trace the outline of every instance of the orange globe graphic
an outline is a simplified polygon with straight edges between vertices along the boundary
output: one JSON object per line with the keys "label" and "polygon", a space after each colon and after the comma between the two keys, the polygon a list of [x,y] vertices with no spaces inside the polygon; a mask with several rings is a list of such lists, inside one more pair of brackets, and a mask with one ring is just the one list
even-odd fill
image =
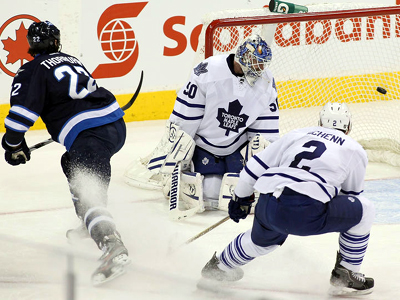
{"label": "orange globe graphic", "polygon": [[113,20],[104,27],[100,35],[100,40],[102,49],[105,55],[110,59],[114,61],[123,61],[130,57],[134,51],[137,45],[134,32],[130,25],[126,22],[122,20]]}

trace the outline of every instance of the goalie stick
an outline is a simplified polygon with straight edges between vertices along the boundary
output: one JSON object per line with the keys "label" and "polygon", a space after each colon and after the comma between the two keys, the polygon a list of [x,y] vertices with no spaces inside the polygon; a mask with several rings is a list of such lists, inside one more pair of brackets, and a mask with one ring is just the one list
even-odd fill
{"label": "goalie stick", "polygon": [[[143,80],[143,71],[141,71],[141,75],[139,83],[137,88],[134,94],[128,102],[123,106],[120,108],[124,111],[128,109],[132,106],[140,92]],[[31,152],[49,144],[53,142],[54,140],[51,138],[41,142],[34,145],[29,148],[30,152]]]}

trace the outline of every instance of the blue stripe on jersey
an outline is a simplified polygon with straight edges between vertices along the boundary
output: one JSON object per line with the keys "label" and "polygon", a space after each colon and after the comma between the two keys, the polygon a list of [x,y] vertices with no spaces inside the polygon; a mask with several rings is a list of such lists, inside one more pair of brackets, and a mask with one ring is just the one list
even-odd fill
{"label": "blue stripe on jersey", "polygon": [[[276,176],[281,176],[292,180],[296,182],[305,182],[305,181],[287,174],[281,173],[266,173],[261,176],[269,177]],[[329,198],[330,200],[332,197],[326,189],[321,183],[315,182],[323,191]]]}
{"label": "blue stripe on jersey", "polygon": [[254,158],[265,170],[269,169],[269,166],[264,163],[258,156],[254,156]]}
{"label": "blue stripe on jersey", "polygon": [[279,129],[257,129],[247,128],[248,132],[261,133],[279,133]]}
{"label": "blue stripe on jersey", "polygon": [[342,189],[341,192],[342,193],[348,195],[360,195],[363,191],[363,190],[359,192],[353,191],[346,191]]}
{"label": "blue stripe on jersey", "polygon": [[39,116],[38,114],[30,110],[25,107],[18,105],[13,105],[10,109],[10,113],[13,113],[21,117],[26,119],[31,123],[35,123]]}
{"label": "blue stripe on jersey", "polygon": [[180,114],[174,110],[173,109],[172,114],[173,114],[178,117],[185,120],[198,120],[203,118],[203,115],[194,117],[188,117],[181,114]]}
{"label": "blue stripe on jersey", "polygon": [[228,148],[232,146],[233,145],[238,142],[238,141],[241,137],[242,135],[246,133],[246,131],[245,131],[237,137],[231,144],[222,146],[218,146],[214,144],[211,143],[203,137],[199,135],[197,135],[204,143],[210,146],[217,148]]}
{"label": "blue stripe on jersey", "polygon": [[29,130],[29,126],[28,126],[25,124],[19,122],[8,117],[6,117],[4,123],[5,123],[5,127],[14,131],[19,132],[23,132],[23,133]]}
{"label": "blue stripe on jersey", "polygon": [[250,170],[247,166],[246,164],[244,167],[245,172],[255,180],[259,179],[258,178],[254,173],[250,171]]}
{"label": "blue stripe on jersey", "polygon": [[201,108],[205,108],[205,105],[197,104],[193,104],[186,101],[178,97],[177,96],[176,101],[177,101],[188,107]]}
{"label": "blue stripe on jersey", "polygon": [[327,183],[326,182],[319,174],[309,171],[308,170],[309,173],[315,176],[320,179],[323,183]]}
{"label": "blue stripe on jersey", "polygon": [[67,121],[60,132],[57,140],[69,150],[73,142],[79,133],[87,129],[100,126],[114,122],[123,117],[124,113],[116,101],[107,106],[97,109],[92,110],[84,111],[74,116]]}
{"label": "blue stripe on jersey", "polygon": [[279,116],[261,116],[256,119],[257,120],[279,120]]}

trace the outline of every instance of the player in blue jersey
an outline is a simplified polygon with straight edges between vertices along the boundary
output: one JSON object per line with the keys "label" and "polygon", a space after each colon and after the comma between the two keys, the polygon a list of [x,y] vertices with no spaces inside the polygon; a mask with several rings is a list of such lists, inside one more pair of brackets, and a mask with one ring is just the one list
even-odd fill
{"label": "player in blue jersey", "polygon": [[[111,92],[97,85],[89,72],[77,58],[61,52],[60,31],[56,26],[46,20],[45,22],[35,22],[29,27],[27,37],[29,45],[28,53],[35,57],[32,61],[25,63],[18,71],[13,80],[10,101],[11,107],[5,121],[6,132],[2,139],[2,145],[5,150],[5,158],[8,163],[15,166],[30,161],[30,151],[25,141],[24,135],[40,116],[45,124],[53,140],[65,146],[66,150],[61,159],[61,164],[68,181],[77,216],[83,221],[80,229],[94,240],[100,249],[104,251],[100,268],[93,275],[93,282],[97,283],[114,277],[122,270],[122,265],[129,262],[128,251],[122,242],[112,217],[106,208],[107,200],[107,191],[111,175],[110,158],[124,146],[126,135],[126,129],[123,117],[124,113]],[[116,263],[120,263],[121,269],[114,268],[115,272],[110,270]],[[71,235],[76,231],[69,231],[67,235]]]}
{"label": "player in blue jersey", "polygon": [[182,174],[180,200],[184,201],[188,209],[200,204],[199,212],[206,208],[227,210],[230,195],[223,193],[234,185],[243,166],[243,161],[250,157],[253,150],[265,147],[269,143],[279,138],[279,111],[276,86],[272,72],[267,68],[273,56],[270,47],[258,34],[243,39],[235,53],[211,56],[193,68],[189,79],[178,93],[174,107],[166,126],[166,133],[157,147],[150,156],[140,162],[147,170],[139,165],[132,165],[127,173],[128,182],[139,187],[159,184],[164,185],[164,194],[168,195],[170,183],[162,180],[172,172],[174,163],[179,160],[178,156],[183,156],[181,162],[183,170],[190,170],[189,163],[193,172]]}
{"label": "player in blue jersey", "polygon": [[361,145],[347,135],[351,129],[351,116],[346,103],[327,103],[320,113],[319,127],[312,127],[295,130],[287,134],[250,159],[241,173],[239,181],[235,189],[235,198],[229,202],[229,216],[236,222],[246,217],[253,202],[254,189],[260,192],[260,197],[256,206],[252,229],[236,237],[221,253],[215,254],[202,270],[202,277],[214,280],[240,280],[244,272],[239,268],[257,257],[268,254],[283,244],[289,234],[301,236],[317,235],[332,232],[339,232],[339,249],[331,278],[331,293],[335,295],[346,294],[366,294],[372,292],[374,280],[359,273],[368,244],[370,231],[375,215],[374,204],[362,195],[367,162],[367,155]]}

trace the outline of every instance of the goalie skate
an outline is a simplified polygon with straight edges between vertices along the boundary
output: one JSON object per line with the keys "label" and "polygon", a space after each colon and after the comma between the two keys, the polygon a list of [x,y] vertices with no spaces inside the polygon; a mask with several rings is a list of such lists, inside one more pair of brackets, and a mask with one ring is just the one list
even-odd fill
{"label": "goalie skate", "polygon": [[128,252],[124,245],[120,239],[114,235],[104,237],[104,243],[102,248],[104,252],[99,260],[102,261],[101,265],[96,269],[92,276],[92,285],[97,286],[109,281],[125,273],[126,267],[131,261],[128,256]]}

